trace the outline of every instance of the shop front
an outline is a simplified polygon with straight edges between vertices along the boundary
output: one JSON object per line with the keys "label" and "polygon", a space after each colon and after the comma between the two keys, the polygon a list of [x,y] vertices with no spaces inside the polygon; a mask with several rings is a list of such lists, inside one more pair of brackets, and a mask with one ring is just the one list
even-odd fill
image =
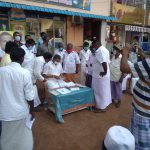
{"label": "shop front", "polygon": [[[148,46],[145,46],[148,44],[149,39],[147,38],[149,34],[149,28],[143,27],[144,25],[144,20],[145,10],[141,8],[131,7],[133,6],[128,6],[116,3],[113,3],[112,10],[112,12],[113,16],[118,18],[118,21],[108,22],[110,36],[109,34],[109,42],[113,45],[112,43],[117,43],[123,46],[125,46],[126,43],[131,43],[138,42],[146,51],[148,48]],[[144,40],[145,42],[143,42]],[[148,43],[146,44],[144,43]]]}
{"label": "shop front", "polygon": [[64,43],[65,46],[67,42],[68,43],[72,43],[77,51],[83,43],[85,35],[84,33],[89,30],[88,20],[91,20],[91,25],[90,29],[91,35],[97,37],[97,39],[101,39],[100,35],[101,33],[101,21],[112,20],[116,18],[108,16],[103,16],[99,14],[92,14],[92,9],[90,9],[91,4],[90,0],[85,1],[81,0],[80,3],[73,3],[73,0],[69,0],[70,3],[63,4],[59,2],[52,3],[51,1],[47,2],[44,0],[40,2],[31,0],[27,1],[26,0],[14,1],[13,4],[11,0],[0,0],[0,16],[2,16],[0,22],[0,30],[19,31],[22,35],[22,39],[24,42],[24,36],[29,33],[36,42],[39,37],[41,32],[45,32],[49,35],[54,48],[57,48],[58,43]]}

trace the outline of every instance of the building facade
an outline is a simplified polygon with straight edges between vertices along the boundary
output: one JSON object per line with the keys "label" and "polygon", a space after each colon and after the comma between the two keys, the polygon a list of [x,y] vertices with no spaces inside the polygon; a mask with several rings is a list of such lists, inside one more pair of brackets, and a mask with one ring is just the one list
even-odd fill
{"label": "building facade", "polygon": [[107,26],[106,22],[111,20],[111,21],[116,19],[115,17],[111,17],[110,15],[111,1],[109,0],[69,0],[12,0],[0,0],[0,31],[17,31],[21,33],[24,37],[25,34],[30,34],[36,41],[39,37],[41,32],[46,32],[54,41],[54,47],[57,47],[57,43],[62,42],[66,45],[66,43],[73,43],[76,50],[80,49],[82,45],[84,40],[88,37],[93,37],[94,35],[98,39],[105,43],[106,27]]}
{"label": "building facade", "polygon": [[118,20],[110,22],[108,22],[109,30],[109,41],[110,45],[114,45],[111,43],[119,43],[124,46],[126,43],[130,43],[131,44],[137,41],[146,52],[149,48],[150,46],[149,44],[150,34],[150,29],[148,24],[149,20],[148,14],[149,10],[147,7],[147,4],[145,0],[112,0],[112,6],[111,13],[114,17],[118,18]]}

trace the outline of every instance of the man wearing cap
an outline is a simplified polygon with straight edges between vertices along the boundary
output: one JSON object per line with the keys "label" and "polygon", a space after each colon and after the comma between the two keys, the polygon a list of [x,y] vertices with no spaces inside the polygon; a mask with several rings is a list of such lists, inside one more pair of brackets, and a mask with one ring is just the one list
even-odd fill
{"label": "man wearing cap", "polygon": [[102,149],[100,150],[135,150],[135,141],[134,137],[129,130],[121,126],[114,126],[110,128],[109,129],[104,140],[104,142],[102,146]]}
{"label": "man wearing cap", "polygon": [[112,99],[114,102],[116,107],[119,107],[121,103],[122,95],[122,84],[123,76],[124,76],[120,70],[120,64],[122,56],[121,53],[121,46],[119,45],[114,45],[113,48],[113,55],[112,59],[110,63],[110,71],[111,87],[111,93]]}

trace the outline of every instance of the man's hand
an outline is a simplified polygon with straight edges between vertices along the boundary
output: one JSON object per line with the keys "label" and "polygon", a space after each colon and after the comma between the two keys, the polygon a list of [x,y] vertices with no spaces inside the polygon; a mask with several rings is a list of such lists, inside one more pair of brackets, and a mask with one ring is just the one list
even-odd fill
{"label": "man's hand", "polygon": [[123,48],[123,52],[122,53],[123,55],[127,55],[128,56],[130,52],[131,48],[132,47],[128,44],[125,45],[127,46]]}
{"label": "man's hand", "polygon": [[102,77],[106,75],[107,72],[100,72],[100,76]]}
{"label": "man's hand", "polygon": [[44,78],[43,82],[44,82],[48,81]]}
{"label": "man's hand", "polygon": [[31,116],[31,121],[35,118],[35,114],[34,111],[32,111],[30,112]]}
{"label": "man's hand", "polygon": [[76,74],[78,74],[78,70],[76,70]]}
{"label": "man's hand", "polygon": [[58,76],[54,75],[55,80],[56,79],[60,79],[60,76]]}

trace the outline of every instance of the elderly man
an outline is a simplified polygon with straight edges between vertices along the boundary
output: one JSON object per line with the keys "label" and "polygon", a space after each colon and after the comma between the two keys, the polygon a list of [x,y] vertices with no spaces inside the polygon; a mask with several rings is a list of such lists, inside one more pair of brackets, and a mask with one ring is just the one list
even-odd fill
{"label": "elderly man", "polygon": [[0,119],[2,123],[2,131],[0,139],[0,149],[3,150],[32,150],[33,148],[33,143],[32,130],[27,127],[26,124],[26,118],[30,116],[31,121],[34,117],[33,105],[34,105],[33,99],[34,97],[32,80],[29,71],[21,67],[22,61],[23,63],[25,53],[23,49],[19,48],[16,48],[10,55],[10,57],[12,61],[8,66],[2,67],[0,69]]}
{"label": "elderly man", "polygon": [[70,42],[68,45],[67,43],[67,48],[64,54],[63,61],[63,66],[64,74],[66,75],[64,75],[66,79],[65,78],[66,82],[76,82],[75,78],[75,74],[77,74],[79,69],[80,60],[78,55],[76,51],[73,50],[73,46]]}
{"label": "elderly man", "polygon": [[110,73],[109,66],[110,60],[109,51],[103,46],[102,45],[100,41],[97,41],[93,42],[92,46],[95,51],[95,58],[92,69],[93,70],[92,75],[92,85],[94,92],[95,96],[95,100],[96,104],[95,112],[104,112],[107,106],[112,103],[111,95],[110,80]]}

